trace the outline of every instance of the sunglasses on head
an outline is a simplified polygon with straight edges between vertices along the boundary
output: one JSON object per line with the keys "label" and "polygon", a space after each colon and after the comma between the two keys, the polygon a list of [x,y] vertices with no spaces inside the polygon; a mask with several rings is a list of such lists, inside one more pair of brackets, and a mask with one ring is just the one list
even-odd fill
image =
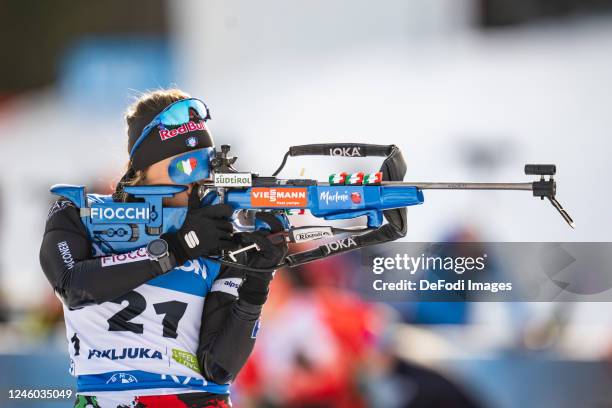
{"label": "sunglasses on head", "polygon": [[153,120],[144,128],[139,137],[134,144],[130,152],[130,158],[132,158],[136,150],[144,140],[155,127],[178,126],[187,123],[192,120],[206,120],[210,119],[210,114],[208,109],[204,102],[195,98],[190,98],[174,102],[153,118]]}

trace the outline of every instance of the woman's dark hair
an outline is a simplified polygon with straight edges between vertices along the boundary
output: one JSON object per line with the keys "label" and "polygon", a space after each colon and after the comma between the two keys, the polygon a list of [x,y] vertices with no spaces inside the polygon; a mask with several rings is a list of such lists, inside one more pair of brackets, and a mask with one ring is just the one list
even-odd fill
{"label": "woman's dark hair", "polygon": [[[153,119],[158,114],[169,105],[179,100],[190,98],[190,95],[179,89],[160,89],[142,94],[133,104],[129,106],[126,112],[125,117],[127,125],[128,145],[128,154],[131,148],[129,140],[135,140],[134,135],[138,136],[142,131]],[[114,201],[127,201],[128,196],[123,189],[126,186],[143,184],[146,179],[146,170],[141,170],[135,171],[130,160],[123,176],[117,184],[113,196]]]}

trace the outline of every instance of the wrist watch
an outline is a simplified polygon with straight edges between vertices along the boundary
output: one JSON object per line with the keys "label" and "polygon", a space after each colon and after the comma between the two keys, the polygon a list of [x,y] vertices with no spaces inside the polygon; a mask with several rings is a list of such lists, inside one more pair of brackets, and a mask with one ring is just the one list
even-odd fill
{"label": "wrist watch", "polygon": [[170,258],[169,249],[168,243],[163,239],[159,238],[151,241],[147,244],[146,250],[150,259],[157,261],[160,265],[164,273],[167,272],[173,268]]}

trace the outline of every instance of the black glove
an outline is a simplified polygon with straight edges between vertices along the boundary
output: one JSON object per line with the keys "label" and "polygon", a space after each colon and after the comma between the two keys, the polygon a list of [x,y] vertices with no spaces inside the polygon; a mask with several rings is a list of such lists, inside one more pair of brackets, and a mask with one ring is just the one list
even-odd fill
{"label": "black glove", "polygon": [[167,241],[171,252],[176,259],[177,265],[182,265],[188,260],[219,253],[222,249],[235,249],[237,245],[232,238],[233,227],[230,221],[233,210],[229,204],[223,204],[200,207],[195,186],[189,198],[189,204],[185,221],[178,232],[164,234],[160,237]]}
{"label": "black glove", "polygon": [[[269,276],[276,266],[283,262],[288,250],[287,244],[283,238],[279,239],[277,243],[273,243],[268,237],[272,232],[260,230],[255,232],[238,234],[240,242],[242,247],[255,244],[259,247],[259,251],[254,249],[247,252],[247,266],[251,267],[271,270]],[[260,274],[260,272],[252,272],[255,274]]]}
{"label": "black glove", "polygon": [[270,227],[272,231],[257,231],[250,233],[242,233],[237,235],[242,247],[255,243],[259,247],[259,251],[253,250],[247,252],[247,266],[257,268],[266,269],[270,269],[270,272],[266,272],[246,271],[244,280],[238,291],[240,299],[254,305],[263,305],[267,299],[269,284],[273,277],[273,270],[278,269],[275,267],[283,262],[288,252],[288,247],[284,238],[275,244],[268,238],[271,233],[276,233],[283,230],[282,224],[272,214],[266,213],[262,213],[256,217],[264,220]]}

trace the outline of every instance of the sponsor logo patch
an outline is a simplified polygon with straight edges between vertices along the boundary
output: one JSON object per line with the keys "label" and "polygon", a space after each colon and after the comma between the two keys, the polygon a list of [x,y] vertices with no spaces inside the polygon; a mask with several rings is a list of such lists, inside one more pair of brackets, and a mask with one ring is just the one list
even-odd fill
{"label": "sponsor logo patch", "polygon": [[190,231],[186,234],[184,236],[185,241],[189,247],[190,248],[194,248],[199,245],[199,240],[197,235],[194,230]]}
{"label": "sponsor logo patch", "polygon": [[172,359],[181,364],[195,371],[199,374],[200,372],[198,361],[196,355],[179,349],[172,349]]}
{"label": "sponsor logo patch", "polygon": [[160,129],[159,132],[161,140],[164,141],[170,139],[179,135],[198,130],[207,130],[207,128],[204,121],[199,122],[195,122],[189,121],[191,122],[186,123],[175,129],[170,130],[164,129]]}
{"label": "sponsor logo patch", "polygon": [[354,146],[352,147],[342,147],[330,148],[328,153],[332,156],[356,157],[360,157],[362,156],[361,147]]}
{"label": "sponsor logo patch", "polygon": [[336,203],[348,202],[349,198],[349,194],[346,192],[341,193],[337,191],[332,192],[328,191],[324,191],[320,193],[319,201],[320,200],[321,202],[325,202],[325,204]]}
{"label": "sponsor logo patch", "polygon": [[101,266],[103,267],[140,261],[142,260],[149,259],[146,249],[143,247],[136,250],[123,254],[115,254],[101,258]]}
{"label": "sponsor logo patch", "polygon": [[192,136],[186,139],[186,142],[185,142],[188,147],[192,147],[192,148],[198,145],[198,140],[196,137]]}
{"label": "sponsor logo patch", "polygon": [[356,242],[353,238],[349,237],[344,239],[325,244],[325,248],[327,249],[327,255],[331,253],[341,252],[352,248],[357,246]]}
{"label": "sponsor logo patch", "polygon": [[296,231],[292,231],[293,237],[293,241],[297,243],[305,242],[333,236],[332,231],[330,227],[313,227],[311,228],[302,228]]}
{"label": "sponsor logo patch", "polygon": [[211,292],[222,292],[230,294],[237,297],[238,295],[238,289],[242,283],[242,278],[227,278],[223,279],[219,279],[215,280],[211,288]]}
{"label": "sponsor logo patch", "polygon": [[75,263],[68,244],[66,241],[62,241],[57,244],[57,246],[58,250],[61,257],[66,267],[66,268],[71,269],[74,267]]}
{"label": "sponsor logo patch", "polygon": [[306,207],[308,202],[307,197],[307,188],[253,188],[251,191],[251,205],[254,207]]}
{"label": "sponsor logo patch", "polygon": [[252,186],[252,177],[251,173],[215,173],[214,178],[214,185],[220,187],[248,187]]}
{"label": "sponsor logo patch", "polygon": [[320,187],[318,195],[318,204],[320,209],[358,209],[364,207],[363,196],[364,198],[364,188],[361,186],[331,186],[329,187]]}
{"label": "sponsor logo patch", "polygon": [[115,384],[120,383],[122,384],[137,383],[138,381],[136,377],[128,373],[114,373],[106,382],[106,384]]}
{"label": "sponsor logo patch", "polygon": [[149,205],[146,203],[113,203],[109,204],[95,204],[91,206],[90,215],[92,223],[101,223],[122,222],[129,221],[139,223],[145,223],[149,221],[150,215]]}
{"label": "sponsor logo patch", "polygon": [[198,260],[194,259],[195,260],[189,260],[184,264],[175,268],[186,272],[190,272],[205,279],[207,276],[207,271],[206,267],[204,263]]}
{"label": "sponsor logo patch", "polygon": [[148,348],[136,347],[132,348],[112,349],[99,350],[95,349],[90,349],[88,355],[88,359],[97,358],[103,359],[104,358],[112,360],[133,359],[162,359],[162,352]]}

